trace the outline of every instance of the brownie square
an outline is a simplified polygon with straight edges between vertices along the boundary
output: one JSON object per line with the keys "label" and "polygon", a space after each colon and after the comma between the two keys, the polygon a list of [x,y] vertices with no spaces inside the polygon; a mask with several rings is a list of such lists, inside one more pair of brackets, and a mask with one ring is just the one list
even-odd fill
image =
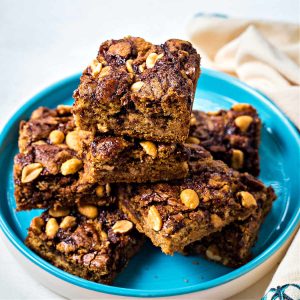
{"label": "brownie square", "polygon": [[200,72],[200,57],[189,42],[175,39],[168,40],[163,45],[154,45],[141,38],[131,37],[126,37],[119,40],[109,40],[101,44],[97,57],[84,71],[81,77],[79,86],[74,93],[74,114],[76,125],[81,129],[129,136],[146,140],[175,143],[183,143],[187,138],[190,125],[190,115],[194,99],[195,90]]}
{"label": "brownie square", "polygon": [[221,161],[213,160],[209,153],[201,147],[193,145],[194,156],[191,162],[191,172],[188,178],[165,183],[141,184],[142,185],[133,184],[119,187],[118,195],[120,208],[126,213],[131,221],[136,224],[137,229],[150,238],[153,244],[160,247],[164,253],[169,254],[183,251],[185,246],[223,228],[234,221],[243,220],[253,214],[259,204],[267,200],[269,196],[268,189],[259,181],[247,173],[243,174],[231,169]]}
{"label": "brownie square", "polygon": [[[22,121],[20,125],[20,130],[19,145],[20,153],[15,156],[14,168],[15,195],[17,206],[17,210],[25,210],[37,208],[47,208],[53,206],[69,206],[73,205],[77,202],[88,203],[93,203],[99,205],[105,205],[115,201],[114,192],[110,185],[100,185],[97,183],[88,183],[87,178],[83,170],[83,162],[76,150],[77,145],[71,138],[75,129],[72,115],[70,107],[60,106],[56,109],[52,110],[42,107],[34,111],[28,122]],[[83,138],[86,136],[82,131]]]}
{"label": "brownie square", "polygon": [[70,209],[62,208],[55,210],[52,208],[32,220],[25,243],[30,248],[40,256],[55,266],[69,273],[91,281],[107,284],[111,284],[116,275],[122,271],[130,259],[140,248],[143,242],[143,238],[136,230],[131,222],[127,220],[126,216],[117,209],[112,207],[106,208],[89,205]]}
{"label": "brownie square", "polygon": [[233,222],[226,226],[220,231],[205,237],[204,238],[189,245],[184,250],[185,254],[194,255],[201,255],[211,260],[225,265],[231,267],[238,267],[248,262],[252,258],[251,250],[257,240],[260,228],[266,216],[272,207],[272,203],[276,198],[274,191],[270,186],[267,190],[267,196],[266,201],[260,203],[254,213],[249,217],[246,220]]}
{"label": "brownie square", "polygon": [[248,172],[254,176],[258,176],[260,171],[259,162],[259,152],[258,152],[260,141],[261,121],[255,109],[248,104],[239,103],[234,105],[230,110],[221,110],[217,112],[211,112],[207,113],[195,110],[192,114],[191,121],[191,125],[189,137],[186,142],[199,144],[209,151],[210,151],[214,158],[221,160],[233,168],[242,172]]}
{"label": "brownie square", "polygon": [[92,183],[97,182],[101,184],[120,182],[152,182],[162,180],[167,180],[183,178],[187,176],[188,172],[189,149],[180,144],[170,144],[147,141],[143,141],[136,139],[126,137],[104,136],[96,136],[91,135],[89,140],[83,143],[84,145],[81,150],[82,155],[85,163],[85,172],[88,177],[88,181]]}

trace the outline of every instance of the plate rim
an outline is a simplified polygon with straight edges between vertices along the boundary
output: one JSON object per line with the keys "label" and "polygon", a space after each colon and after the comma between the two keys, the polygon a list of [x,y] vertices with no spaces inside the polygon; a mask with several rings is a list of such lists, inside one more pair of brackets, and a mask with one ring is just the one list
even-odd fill
{"label": "plate rim", "polygon": [[[281,235],[266,249],[251,261],[245,265],[217,278],[201,283],[190,286],[166,290],[159,289],[157,290],[150,290],[126,288],[114,286],[110,286],[99,283],[92,282],[70,274],[55,267],[40,257],[28,248],[7,223],[0,205],[0,228],[11,244],[23,255],[33,263],[52,275],[64,281],[89,290],[120,296],[143,297],[165,297],[193,293],[219,286],[244,275],[263,263],[282,247],[300,222],[300,207],[294,213]],[[283,112],[279,108],[275,103],[262,93],[242,82],[238,79],[224,73],[206,68],[202,68],[202,72],[207,75],[229,83],[251,94],[261,101],[281,119],[290,133],[294,138],[300,150],[300,135],[295,126]],[[18,109],[17,109],[4,126],[0,134],[0,146],[2,145],[12,126],[19,118],[23,114],[33,105],[45,96],[80,78],[81,73],[77,73],[60,80],[45,88],[33,96]]]}

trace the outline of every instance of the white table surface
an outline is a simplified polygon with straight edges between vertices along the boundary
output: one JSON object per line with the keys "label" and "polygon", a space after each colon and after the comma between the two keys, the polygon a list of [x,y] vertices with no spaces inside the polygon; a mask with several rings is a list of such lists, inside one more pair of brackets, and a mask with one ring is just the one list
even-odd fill
{"label": "white table surface", "polygon": [[[62,78],[80,71],[89,63],[96,53],[100,42],[110,38],[118,38],[126,35],[141,36],[151,41],[159,43],[171,37],[185,38],[186,25],[190,18],[198,12],[212,13],[216,12],[236,17],[267,19],[299,22],[299,2],[295,0],[274,0],[270,1],[252,0],[210,0],[152,1],[138,0],[116,1],[112,0],[102,1],[66,0],[62,1],[6,0],[0,0],[0,64],[1,68],[0,79],[1,96],[0,105],[0,130],[24,101],[44,87]],[[64,299],[51,292],[29,277],[27,273],[18,265],[14,258],[3,245],[3,242],[0,238],[0,299],[10,300],[21,299],[35,300],[58,299]],[[262,295],[272,276],[272,272],[251,288],[236,296],[232,300],[256,299]]]}

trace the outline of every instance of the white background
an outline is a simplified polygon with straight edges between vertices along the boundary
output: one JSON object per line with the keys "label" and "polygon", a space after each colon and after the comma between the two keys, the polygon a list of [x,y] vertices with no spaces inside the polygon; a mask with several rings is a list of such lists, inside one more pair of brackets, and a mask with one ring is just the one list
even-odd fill
{"label": "white background", "polygon": [[[10,117],[24,101],[44,87],[62,78],[80,71],[87,65],[96,54],[100,43],[108,38],[119,38],[126,35],[141,36],[153,42],[159,43],[171,37],[185,38],[186,23],[198,12],[211,13],[220,13],[235,17],[280,20],[299,23],[299,2],[295,0],[203,0],[159,1],[141,0],[113,1],[115,0],[97,1],[72,0],[66,1],[0,0],[0,89],[0,130]],[[19,266],[0,240],[0,299],[43,299],[62,299],[32,280]],[[262,293],[271,278],[270,274],[245,293],[234,298],[236,299],[257,299],[257,292]]]}

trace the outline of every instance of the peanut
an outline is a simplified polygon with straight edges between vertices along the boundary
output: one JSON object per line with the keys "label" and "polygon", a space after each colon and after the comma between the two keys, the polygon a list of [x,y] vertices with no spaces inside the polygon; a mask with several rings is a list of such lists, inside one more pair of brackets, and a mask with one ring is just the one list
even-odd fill
{"label": "peanut", "polygon": [[83,215],[87,217],[92,219],[96,218],[98,214],[98,211],[97,207],[92,205],[87,204],[85,205],[81,205],[78,207],[78,211]]}
{"label": "peanut", "polygon": [[150,155],[154,160],[157,156],[157,149],[156,145],[152,142],[148,141],[143,141],[145,142],[140,142],[140,144],[146,153],[146,154]]}
{"label": "peanut", "polygon": [[151,228],[156,231],[160,231],[162,227],[162,219],[156,207],[155,206],[151,206],[148,212],[147,221]]}
{"label": "peanut", "polygon": [[47,223],[46,226],[45,231],[48,238],[53,239],[55,236],[59,228],[57,221],[55,218],[50,218]]}
{"label": "peanut", "polygon": [[82,167],[82,161],[76,158],[73,158],[68,160],[61,165],[61,172],[64,176],[72,174],[74,174],[79,171]]}
{"label": "peanut", "polygon": [[125,233],[129,231],[133,228],[133,226],[132,222],[131,222],[127,220],[122,220],[118,221],[113,225],[112,230],[116,233]]}
{"label": "peanut", "polygon": [[197,193],[194,190],[190,189],[184,189],[180,194],[180,198],[183,204],[190,209],[194,209],[198,207],[199,203],[199,197]]}
{"label": "peanut", "polygon": [[59,217],[63,217],[68,215],[70,211],[69,209],[61,207],[59,207],[55,209],[53,208],[52,207],[49,211],[49,214],[53,217],[57,218]]}
{"label": "peanut", "polygon": [[237,169],[239,169],[243,167],[244,159],[244,154],[241,150],[235,149],[232,150],[231,164],[232,168]]}
{"label": "peanut", "polygon": [[252,194],[246,191],[243,191],[236,194],[238,195],[236,196],[241,197],[241,202],[243,207],[249,208],[253,206],[257,206],[257,204],[256,200]]}
{"label": "peanut", "polygon": [[133,83],[131,87],[131,91],[133,92],[137,92],[141,89],[144,84],[142,81],[138,81],[134,83]]}
{"label": "peanut", "polygon": [[76,224],[76,218],[73,216],[65,216],[60,225],[60,229],[61,228],[65,230],[69,228],[74,227]]}
{"label": "peanut", "polygon": [[33,163],[26,166],[22,169],[21,180],[22,183],[28,183],[32,181],[37,178],[40,174],[42,172],[43,168],[42,164],[38,163]]}
{"label": "peanut", "polygon": [[245,115],[237,117],[234,121],[235,125],[243,132],[246,132],[248,129],[250,125],[253,121],[253,118],[250,116]]}
{"label": "peanut", "polygon": [[65,138],[65,136],[63,132],[59,130],[53,130],[49,135],[49,139],[52,144],[54,144],[54,145],[63,143],[63,142]]}

